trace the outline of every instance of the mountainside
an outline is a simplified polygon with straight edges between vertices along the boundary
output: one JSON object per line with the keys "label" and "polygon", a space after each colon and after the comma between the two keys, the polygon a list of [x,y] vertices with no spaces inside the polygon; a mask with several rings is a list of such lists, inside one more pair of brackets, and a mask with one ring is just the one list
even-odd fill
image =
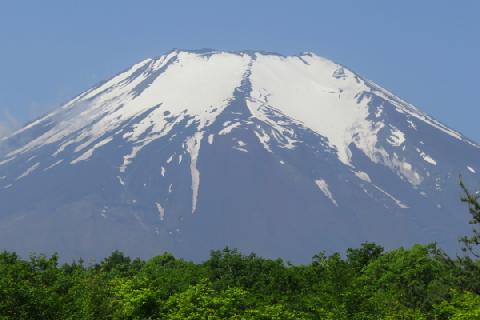
{"label": "mountainside", "polygon": [[289,56],[258,52],[184,51],[176,50],[158,58],[145,60],[70,101],[53,112],[31,123],[2,141],[1,147],[10,149],[0,162],[0,248],[26,253],[58,251],[67,257],[101,257],[118,248],[131,255],[149,256],[166,250],[187,258],[198,259],[206,257],[210,249],[228,246],[303,263],[320,250],[342,250],[365,241],[375,241],[387,247],[436,241],[451,253],[455,253],[457,238],[469,232],[467,211],[459,201],[458,177],[461,173],[468,184],[477,182],[480,163],[479,146],[385,90],[342,66],[311,53]]}

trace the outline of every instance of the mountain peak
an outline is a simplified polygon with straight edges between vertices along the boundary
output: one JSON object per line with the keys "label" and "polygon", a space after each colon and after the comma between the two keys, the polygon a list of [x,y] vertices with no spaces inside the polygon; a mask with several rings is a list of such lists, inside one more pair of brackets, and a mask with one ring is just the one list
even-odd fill
{"label": "mountain peak", "polygon": [[[474,179],[479,169],[474,166],[479,160],[479,146],[389,92],[345,67],[311,53],[284,55],[258,51],[187,50],[175,49],[157,58],[144,60],[97,86],[84,92],[51,113],[29,124],[2,141],[12,149],[0,162],[0,199],[9,213],[0,217],[6,225],[16,225],[23,231],[20,217],[27,217],[29,228],[49,233],[59,220],[73,228],[78,217],[85,233],[91,232],[107,243],[97,226],[134,233],[136,241],[150,243],[149,252],[158,247],[184,251],[187,256],[204,245],[209,249],[220,242],[246,248],[250,240],[242,238],[241,232],[250,233],[255,241],[271,249],[275,242],[293,245],[292,256],[299,247],[305,246],[296,258],[311,256],[319,232],[325,232],[324,240],[343,245],[368,240],[385,239],[385,234],[396,233],[395,227],[402,224],[401,232],[415,235],[411,241],[454,239],[461,228],[453,199],[446,193],[451,191],[460,172]],[[438,215],[458,228],[452,231],[439,221],[433,229],[427,224]],[[372,231],[369,222],[376,220],[382,221],[385,230]],[[400,232],[390,243],[403,244],[409,241]],[[350,232],[342,235],[343,242],[332,238],[343,226]],[[213,231],[224,235],[219,241],[197,228]],[[51,218],[46,222],[36,220],[45,215]],[[18,201],[22,194],[27,196],[29,201]],[[206,237],[201,242],[195,231]],[[454,157],[461,152],[462,160]],[[125,228],[130,224],[135,230]]]}

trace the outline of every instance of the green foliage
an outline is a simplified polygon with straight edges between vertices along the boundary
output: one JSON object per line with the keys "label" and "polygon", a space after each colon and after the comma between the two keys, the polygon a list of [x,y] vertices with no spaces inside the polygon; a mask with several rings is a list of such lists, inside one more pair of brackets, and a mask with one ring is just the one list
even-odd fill
{"label": "green foliage", "polygon": [[381,312],[385,309],[389,310],[397,308],[390,303],[399,304],[412,310],[421,310],[425,312],[431,311],[431,306],[446,296],[453,283],[447,267],[442,259],[439,251],[434,245],[426,246],[415,245],[412,249],[408,250],[401,248],[388,253],[381,256],[372,262],[364,268],[363,273],[357,280],[357,287],[362,287],[367,289],[366,301],[371,302],[373,306],[378,309],[377,312]]}
{"label": "green foliage", "polygon": [[443,301],[439,304],[434,306],[435,311],[438,319],[465,320],[480,320],[480,296],[470,292],[466,292],[460,293],[456,291],[453,291],[452,298],[448,301]]}
{"label": "green foliage", "polygon": [[167,300],[164,311],[165,319],[171,320],[208,319],[216,320],[217,319],[240,319],[246,304],[247,297],[247,293],[243,290],[239,288],[234,288],[228,289],[222,292],[217,292],[207,283],[201,283],[182,292],[174,295]]}
{"label": "green foliage", "polygon": [[257,302],[249,297],[249,293],[245,290],[240,288],[230,288],[217,292],[209,282],[204,281],[197,285],[191,287],[184,292],[171,296],[166,303],[162,318],[169,320],[188,320],[207,319],[211,320],[258,319],[282,319],[286,320],[303,319],[307,319],[302,313],[288,310],[285,306],[280,304],[268,305],[257,304]]}
{"label": "green foliage", "polygon": [[465,195],[460,200],[468,205],[469,212],[471,215],[471,219],[468,223],[472,225],[472,236],[463,236],[460,240],[464,245],[464,251],[469,253],[479,258],[480,254],[479,248],[480,244],[480,193],[473,193],[469,191],[461,179],[460,185]]}
{"label": "green foliage", "polygon": [[127,257],[117,251],[97,265],[86,266],[81,262],[59,265],[57,256],[47,257],[35,256],[25,261],[13,253],[0,252],[0,319],[133,319],[301,319],[369,320],[384,319],[480,319],[480,263],[470,257],[451,259],[434,245],[417,245],[409,249],[402,248],[384,253],[383,248],[367,242],[359,248],[347,250],[346,255],[318,253],[310,264],[295,266],[279,260],[264,259],[253,254],[244,255],[236,250],[213,251],[207,261],[197,264],[179,259],[167,253],[144,261]]}

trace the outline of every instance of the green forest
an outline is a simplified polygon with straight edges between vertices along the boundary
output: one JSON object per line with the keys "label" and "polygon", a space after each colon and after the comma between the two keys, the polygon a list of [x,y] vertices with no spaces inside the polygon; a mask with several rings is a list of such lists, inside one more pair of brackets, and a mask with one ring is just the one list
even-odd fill
{"label": "green forest", "polygon": [[376,244],[364,244],[360,248],[348,250],[344,259],[340,254],[329,255],[317,254],[310,265],[298,266],[290,265],[281,260],[269,260],[252,255],[243,255],[234,250],[213,251],[208,260],[200,264],[177,259],[167,253],[145,261],[128,258],[117,251],[97,265],[86,266],[81,262],[59,265],[57,257],[32,257],[26,261],[9,252],[0,253],[0,319],[240,319],[480,319],[480,263],[469,258],[450,259],[433,245],[417,245],[408,250],[402,248],[386,253]]}
{"label": "green forest", "polygon": [[473,233],[460,239],[465,249],[465,255],[452,258],[434,244],[414,246],[408,249],[402,248],[387,252],[378,244],[366,243],[357,248],[329,255],[319,252],[308,265],[294,265],[281,260],[266,259],[252,254],[246,255],[229,248],[219,251],[212,251],[208,260],[198,263],[183,260],[166,253],[147,260],[132,259],[119,252],[114,252],[98,264],[87,264],[82,261],[60,264],[58,256],[33,256],[25,260],[13,252],[0,253],[0,319],[164,319],[168,320],[215,319],[363,319],[480,319],[480,264],[476,250],[480,241],[478,230],[480,219],[479,195],[469,193],[466,189],[463,201],[467,203],[472,219]]}

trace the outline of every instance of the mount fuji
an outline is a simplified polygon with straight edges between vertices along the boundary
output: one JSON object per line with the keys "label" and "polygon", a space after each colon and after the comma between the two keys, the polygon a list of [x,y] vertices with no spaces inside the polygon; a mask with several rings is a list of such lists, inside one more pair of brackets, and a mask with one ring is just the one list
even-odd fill
{"label": "mount fuji", "polygon": [[118,248],[130,255],[146,257],[168,251],[185,258],[197,260],[207,257],[210,250],[229,246],[271,257],[281,257],[296,262],[305,262],[321,250],[335,251],[358,245],[365,241],[374,241],[388,248],[435,241],[450,253],[457,253],[457,237],[469,233],[468,212],[460,202],[459,174],[469,183],[478,182],[480,170],[480,146],[382,88],[345,67],[311,53],[289,56],[257,51],[175,50],[157,58],[144,60],[73,99],[52,112],[29,124],[1,141],[0,176],[0,249],[14,250],[22,254],[59,252],[65,258],[102,258]]}

